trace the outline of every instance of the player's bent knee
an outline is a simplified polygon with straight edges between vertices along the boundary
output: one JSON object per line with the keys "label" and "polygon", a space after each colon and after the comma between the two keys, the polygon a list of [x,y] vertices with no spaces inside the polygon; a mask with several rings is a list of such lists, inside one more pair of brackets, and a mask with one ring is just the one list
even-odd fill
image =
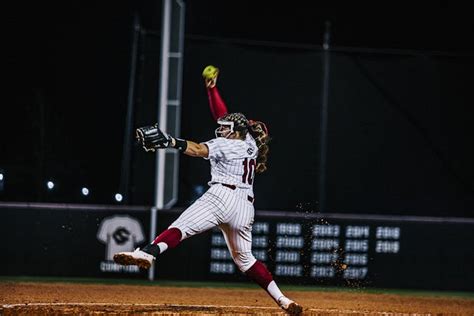
{"label": "player's bent knee", "polygon": [[233,260],[234,258],[234,263],[236,264],[240,271],[244,273],[254,265],[254,264],[257,260],[256,259],[251,252],[244,252],[242,253],[234,253]]}
{"label": "player's bent knee", "polygon": [[170,229],[176,230],[180,232],[179,241],[180,242],[189,237],[190,237],[190,234],[186,232],[186,230],[180,227],[172,225],[171,224],[168,228],[168,230],[172,230]]}

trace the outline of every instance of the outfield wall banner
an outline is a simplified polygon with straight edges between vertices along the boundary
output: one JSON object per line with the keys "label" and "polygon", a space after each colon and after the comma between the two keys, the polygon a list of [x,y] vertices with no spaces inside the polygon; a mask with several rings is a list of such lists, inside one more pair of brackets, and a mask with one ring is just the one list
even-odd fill
{"label": "outfield wall banner", "polygon": [[147,273],[134,266],[125,267],[114,263],[112,259],[114,251],[130,251],[143,244],[148,240],[149,231],[150,209],[137,207],[127,208],[111,206],[56,204],[0,204],[1,219],[0,226],[2,233],[7,237],[0,247],[2,255],[7,260],[1,260],[0,267],[1,274],[8,275],[98,277],[107,277],[146,278]]}
{"label": "outfield wall banner", "polygon": [[[359,288],[372,287],[474,291],[474,219],[350,214],[323,214],[257,211],[253,228],[253,255],[264,263],[281,284],[343,286]],[[150,241],[150,228],[151,208],[143,207],[48,204],[16,204],[0,203],[0,230],[3,235],[0,251],[4,260],[0,260],[0,274],[9,275],[120,278],[147,278],[148,273],[133,266],[123,267],[112,262],[113,253],[120,251],[130,251]],[[248,281],[233,263],[220,229],[216,228],[183,241],[177,248],[169,250],[159,258],[155,264],[154,279],[205,281]],[[183,210],[175,209],[157,212],[157,233],[167,228]]]}

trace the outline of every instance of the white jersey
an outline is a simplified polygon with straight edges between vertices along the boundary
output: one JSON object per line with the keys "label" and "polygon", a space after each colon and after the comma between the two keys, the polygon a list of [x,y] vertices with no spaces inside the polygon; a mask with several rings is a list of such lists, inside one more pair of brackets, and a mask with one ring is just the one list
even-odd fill
{"label": "white jersey", "polygon": [[[253,188],[253,182],[258,151],[255,141],[252,136],[248,135],[245,140],[229,139],[219,137],[204,143],[209,147],[209,158],[211,165],[211,175],[210,188],[198,199],[182,213],[178,219],[171,224],[169,228],[175,227],[181,231],[183,240],[190,237],[218,226],[223,234],[232,258],[241,271],[245,272],[257,261],[252,252],[252,226],[254,221]],[[235,185],[237,188],[229,188],[228,185]],[[212,263],[211,264],[211,272],[213,272]]]}
{"label": "white jersey", "polygon": [[236,187],[249,189],[253,192],[253,182],[256,165],[256,159],[258,155],[258,148],[254,138],[248,133],[245,140],[235,139],[228,139],[223,137],[219,137],[205,142],[209,150],[209,154],[208,158],[211,164],[211,180],[208,184],[221,183],[237,186]]}

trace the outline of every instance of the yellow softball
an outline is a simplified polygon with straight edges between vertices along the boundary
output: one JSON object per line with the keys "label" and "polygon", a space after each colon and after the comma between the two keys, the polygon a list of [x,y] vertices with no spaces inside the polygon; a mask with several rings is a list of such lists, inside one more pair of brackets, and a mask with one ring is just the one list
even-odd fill
{"label": "yellow softball", "polygon": [[209,65],[205,67],[202,73],[202,76],[206,79],[213,79],[217,77],[219,70],[218,68],[212,65]]}

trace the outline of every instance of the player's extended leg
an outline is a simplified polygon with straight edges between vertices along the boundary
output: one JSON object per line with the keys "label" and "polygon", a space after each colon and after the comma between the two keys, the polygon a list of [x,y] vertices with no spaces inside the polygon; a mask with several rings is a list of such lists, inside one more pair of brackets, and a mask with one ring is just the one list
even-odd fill
{"label": "player's extended leg", "polygon": [[241,271],[263,288],[275,301],[280,307],[288,313],[294,315],[299,315],[302,311],[302,307],[292,300],[286,297],[281,291],[274,280],[271,274],[263,263],[257,260],[253,255],[251,251],[252,241],[251,229],[253,220],[253,205],[246,207],[240,208],[238,215],[229,222],[219,226],[223,234],[232,257],[235,263]]}
{"label": "player's extended leg", "polygon": [[298,315],[302,313],[302,307],[298,304],[284,295],[279,288],[273,278],[271,274],[263,263],[257,260],[253,266],[244,273],[262,287],[277,303],[281,308],[291,315]]}
{"label": "player's extended leg", "polygon": [[150,268],[157,256],[167,250],[175,247],[183,240],[192,236],[200,233],[219,225],[222,219],[221,208],[217,206],[223,204],[218,201],[213,193],[209,190],[200,198],[183,212],[178,219],[174,222],[151,243],[141,249],[139,248],[132,252],[122,252],[115,254],[113,258],[116,263],[124,265],[136,265],[142,268],[146,269]]}
{"label": "player's extended leg", "polygon": [[138,248],[132,252],[120,252],[115,254],[113,258],[116,263],[124,265],[136,265],[142,268],[146,269],[150,268],[153,262],[159,254],[167,250],[175,247],[179,244],[182,239],[182,232],[177,228],[169,228],[164,231],[151,243],[142,248]]}

